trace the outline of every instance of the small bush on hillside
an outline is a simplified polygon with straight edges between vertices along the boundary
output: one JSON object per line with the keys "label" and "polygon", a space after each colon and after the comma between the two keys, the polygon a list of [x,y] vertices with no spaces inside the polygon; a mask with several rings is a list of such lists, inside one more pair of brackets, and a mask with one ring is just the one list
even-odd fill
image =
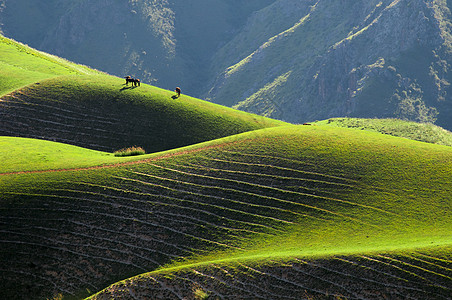
{"label": "small bush on hillside", "polygon": [[56,294],[53,298],[49,299],[46,300],[62,300],[63,299],[63,295],[60,293],[58,294]]}
{"label": "small bush on hillside", "polygon": [[197,289],[196,291],[195,289],[194,295],[195,299],[200,300],[204,300],[208,298],[209,296],[206,292],[201,289]]}
{"label": "small bush on hillside", "polygon": [[145,150],[141,147],[138,147],[134,146],[133,147],[125,148],[118,150],[114,152],[114,155],[118,157],[132,156],[141,155],[145,154]]}

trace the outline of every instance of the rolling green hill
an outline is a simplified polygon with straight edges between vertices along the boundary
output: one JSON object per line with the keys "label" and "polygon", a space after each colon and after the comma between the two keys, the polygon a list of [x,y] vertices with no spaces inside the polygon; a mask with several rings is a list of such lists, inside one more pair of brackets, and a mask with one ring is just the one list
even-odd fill
{"label": "rolling green hill", "polygon": [[171,99],[174,93],[146,85],[138,87],[124,86],[124,80],[109,76],[70,76],[58,77],[41,81],[4,96],[1,103],[4,125],[0,130],[0,134],[47,139],[99,150],[112,152],[121,148],[135,145],[143,147],[148,152],[162,151],[269,126],[277,126],[286,123],[238,111],[203,101],[184,95],[177,99]]}
{"label": "rolling green hill", "polygon": [[[282,299],[379,299],[383,298],[448,299],[452,291],[452,147],[412,140],[407,138],[427,139],[428,131],[409,136],[414,126],[392,120],[330,120],[307,126],[290,124],[238,111],[187,96],[172,99],[173,92],[143,84],[139,87],[125,86],[123,80],[43,54],[5,38],[2,61],[19,62],[10,70],[19,80],[5,83],[0,101],[0,136],[0,155],[0,299],[142,299],[151,298],[174,299],[239,298]],[[112,151],[130,145],[144,146],[149,154],[123,158],[113,156]],[[439,143],[449,138],[450,133],[446,132],[430,142]],[[404,136],[408,138],[394,137],[380,132]]]}
{"label": "rolling green hill", "polygon": [[[171,293],[173,286],[188,296],[197,287],[204,287],[206,291],[223,293],[228,286],[217,272],[239,273],[236,279],[254,283],[241,288],[249,294],[259,291],[271,299],[272,291],[259,283],[259,271],[272,283],[289,289],[302,283],[308,294],[324,298],[328,295],[342,295],[348,298],[365,297],[377,299],[380,292],[389,297],[408,290],[418,299],[432,296],[445,297],[452,291],[450,274],[451,208],[452,148],[408,140],[365,131],[324,126],[284,126],[245,133],[172,151],[148,155],[140,162],[120,166],[52,172],[5,174],[0,177],[2,199],[2,266],[9,276],[0,280],[8,296],[18,297],[28,289],[33,294],[41,289],[43,298],[52,291],[77,298],[96,291],[117,280],[159,269],[153,273],[130,279],[134,293]],[[283,269],[294,273],[301,263],[311,268],[293,279],[277,276],[277,283],[270,280]],[[398,283],[379,290],[375,273],[360,279],[359,269],[377,270],[378,281],[389,282],[396,276]],[[104,291],[105,295],[132,298],[123,282]],[[304,282],[303,276],[313,278],[326,268],[330,273],[330,283]],[[350,274],[344,283],[334,284],[334,272]],[[229,284],[238,292],[241,284]],[[366,280],[372,282],[372,288],[367,290]],[[158,282],[167,282],[163,286],[155,287]],[[349,262],[347,267],[341,266],[344,260]]]}

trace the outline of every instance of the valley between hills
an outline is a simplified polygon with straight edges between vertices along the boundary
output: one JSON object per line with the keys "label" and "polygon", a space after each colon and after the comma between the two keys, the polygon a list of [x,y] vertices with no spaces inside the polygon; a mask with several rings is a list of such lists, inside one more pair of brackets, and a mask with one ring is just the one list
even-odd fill
{"label": "valley between hills", "polygon": [[[236,110],[185,95],[173,100],[174,92],[143,84],[139,88],[126,85],[123,79],[36,50],[10,39],[0,36],[0,295],[4,299],[452,299],[452,133],[437,126],[391,119],[365,119],[335,118],[302,125],[288,123]],[[116,157],[113,151],[130,146],[142,146],[148,153],[140,156]]]}

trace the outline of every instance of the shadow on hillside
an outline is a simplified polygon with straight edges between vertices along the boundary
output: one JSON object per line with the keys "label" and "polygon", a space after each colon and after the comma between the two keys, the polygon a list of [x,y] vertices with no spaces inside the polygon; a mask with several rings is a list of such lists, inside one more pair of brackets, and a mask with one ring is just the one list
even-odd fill
{"label": "shadow on hillside", "polygon": [[130,89],[133,89],[137,87],[135,86],[126,86],[124,87],[123,87],[119,90],[122,91]]}

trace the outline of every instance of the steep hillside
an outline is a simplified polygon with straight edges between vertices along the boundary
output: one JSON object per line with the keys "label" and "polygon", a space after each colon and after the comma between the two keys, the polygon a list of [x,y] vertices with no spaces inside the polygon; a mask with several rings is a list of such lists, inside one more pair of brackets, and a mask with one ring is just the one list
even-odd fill
{"label": "steep hillside", "polygon": [[79,299],[100,290],[113,282],[160,268],[160,271],[134,278],[106,290],[105,294],[128,299],[149,293],[170,299],[185,295],[192,297],[195,289],[202,289],[213,295],[241,298],[254,293],[262,298],[296,296],[295,292],[326,299],[331,295],[372,299],[410,294],[415,299],[437,298],[446,300],[452,289],[450,244],[451,221],[452,148],[402,139],[360,130],[323,126],[285,126],[250,132],[176,150],[145,156],[143,161],[128,165],[41,172],[0,174],[1,264],[0,294],[5,299],[44,298],[59,294]]}

